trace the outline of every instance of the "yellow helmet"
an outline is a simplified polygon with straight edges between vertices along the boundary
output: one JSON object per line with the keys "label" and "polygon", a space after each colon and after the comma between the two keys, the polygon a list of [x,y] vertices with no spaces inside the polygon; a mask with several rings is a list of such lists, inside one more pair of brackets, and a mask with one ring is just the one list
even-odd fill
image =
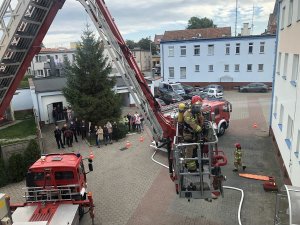
{"label": "yellow helmet", "polygon": [[184,103],[180,103],[178,106],[178,108],[180,111],[184,111],[185,109],[185,104]]}

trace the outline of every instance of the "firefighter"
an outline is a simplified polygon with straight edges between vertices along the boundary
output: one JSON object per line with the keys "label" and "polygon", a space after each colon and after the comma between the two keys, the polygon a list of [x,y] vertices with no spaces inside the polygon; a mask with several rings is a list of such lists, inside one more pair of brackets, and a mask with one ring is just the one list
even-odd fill
{"label": "firefighter", "polygon": [[[183,138],[185,142],[191,143],[200,142],[201,140],[201,133],[204,121],[204,119],[201,112],[202,104],[202,97],[196,95],[192,97],[191,104],[191,108],[185,111],[183,115],[184,125],[183,134]],[[195,146],[190,145],[192,146],[187,146],[185,150],[185,157],[188,158],[192,158],[194,154],[193,154]],[[189,160],[191,161],[187,161],[186,165],[188,170],[190,171],[194,171],[197,169],[197,165],[195,160]]]}
{"label": "firefighter", "polygon": [[58,149],[60,149],[60,147],[64,148],[64,144],[62,142],[61,136],[62,132],[57,125],[56,128],[54,131],[54,135],[57,143]]}
{"label": "firefighter", "polygon": [[235,172],[237,172],[240,166],[241,168],[242,166],[243,172],[246,168],[246,166],[243,166],[242,163],[242,152],[240,143],[236,143],[235,145],[234,158],[234,163],[235,169],[232,170]]}

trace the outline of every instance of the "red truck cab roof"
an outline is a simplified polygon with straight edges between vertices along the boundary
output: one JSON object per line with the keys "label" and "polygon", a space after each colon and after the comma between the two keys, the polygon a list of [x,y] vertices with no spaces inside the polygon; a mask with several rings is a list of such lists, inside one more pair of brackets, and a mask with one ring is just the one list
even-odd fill
{"label": "red truck cab roof", "polygon": [[33,164],[30,168],[30,170],[40,169],[45,168],[67,167],[73,168],[77,168],[79,165],[82,159],[82,157],[79,153],[78,155],[74,153],[66,153],[64,154],[50,154],[43,156]]}

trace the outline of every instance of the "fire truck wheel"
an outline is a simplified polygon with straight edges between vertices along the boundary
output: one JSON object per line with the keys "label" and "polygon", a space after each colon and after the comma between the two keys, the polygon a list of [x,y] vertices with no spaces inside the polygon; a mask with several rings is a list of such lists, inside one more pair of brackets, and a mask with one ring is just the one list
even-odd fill
{"label": "fire truck wheel", "polygon": [[224,135],[226,129],[226,125],[223,123],[220,127],[219,131],[218,136],[220,136]]}

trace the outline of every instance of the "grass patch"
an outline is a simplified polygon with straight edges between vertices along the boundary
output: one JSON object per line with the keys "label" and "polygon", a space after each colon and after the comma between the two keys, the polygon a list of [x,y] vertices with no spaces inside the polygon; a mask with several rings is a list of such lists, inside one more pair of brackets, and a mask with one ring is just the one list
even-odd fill
{"label": "grass patch", "polygon": [[30,118],[19,123],[0,130],[0,139],[8,139],[23,138],[27,137],[31,135],[35,135],[36,133],[36,126],[34,118]]}

